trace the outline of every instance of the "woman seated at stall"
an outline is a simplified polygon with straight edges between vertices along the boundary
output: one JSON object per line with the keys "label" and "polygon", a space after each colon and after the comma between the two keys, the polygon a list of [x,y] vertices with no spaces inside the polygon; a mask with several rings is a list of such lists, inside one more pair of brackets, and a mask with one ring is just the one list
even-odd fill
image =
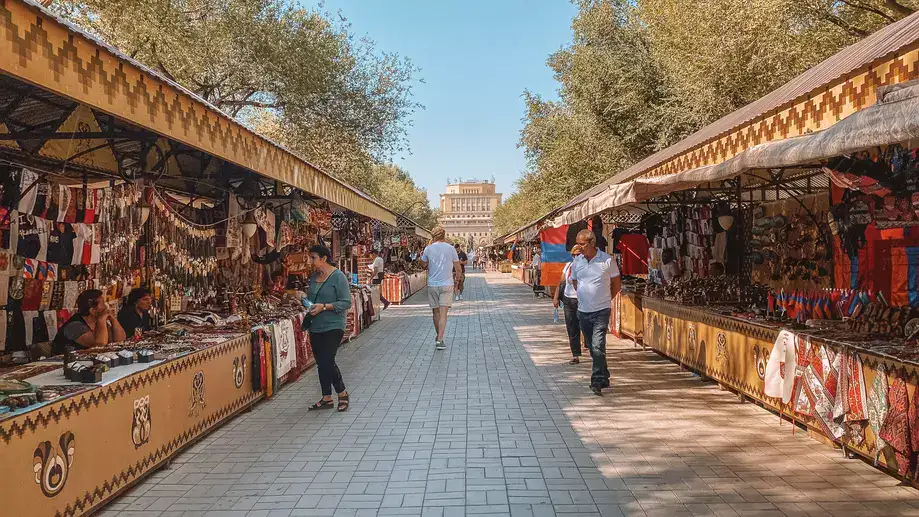
{"label": "woman seated at stall", "polygon": [[125,334],[128,338],[133,338],[141,333],[148,331],[152,328],[149,312],[153,303],[153,297],[151,291],[145,288],[138,288],[131,291],[127,297],[126,301],[122,308],[118,314],[118,321],[124,330]]}
{"label": "woman seated at stall", "polygon": [[87,349],[124,341],[126,337],[124,330],[121,325],[111,312],[103,299],[103,293],[99,290],[86,290],[77,297],[77,311],[58,331],[53,343],[53,354],[64,354],[68,346],[77,349]]}

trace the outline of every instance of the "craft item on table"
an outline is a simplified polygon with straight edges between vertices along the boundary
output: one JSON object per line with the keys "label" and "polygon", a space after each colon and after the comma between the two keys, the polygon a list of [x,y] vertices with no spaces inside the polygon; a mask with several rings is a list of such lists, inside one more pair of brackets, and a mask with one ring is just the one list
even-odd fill
{"label": "craft item on table", "polygon": [[878,435],[894,450],[899,474],[906,475],[910,470],[913,459],[913,449],[911,441],[909,410],[908,385],[904,379],[897,377],[890,386],[888,395],[890,403],[889,410]]}
{"label": "craft item on table", "polygon": [[49,402],[64,397],[68,397],[81,392],[86,391],[92,387],[82,385],[44,385],[39,388],[37,392],[38,400],[42,402]]}
{"label": "craft item on table", "polygon": [[874,465],[877,466],[879,458],[883,450],[887,443],[880,436],[880,431],[889,411],[888,390],[886,367],[882,362],[877,367],[874,381],[868,395],[868,412],[869,422],[876,439],[875,446]]}
{"label": "craft item on table", "polygon": [[6,406],[16,409],[24,408],[37,403],[38,401],[38,397],[37,393],[25,393],[21,394],[9,395],[4,399],[0,399],[0,403]]}
{"label": "craft item on table", "polygon": [[138,362],[141,363],[149,363],[154,360],[155,352],[148,350],[141,350],[137,352]]}
{"label": "craft item on table", "polygon": [[129,365],[134,363],[134,353],[127,350],[123,350],[117,353],[118,361],[118,365],[121,366]]}

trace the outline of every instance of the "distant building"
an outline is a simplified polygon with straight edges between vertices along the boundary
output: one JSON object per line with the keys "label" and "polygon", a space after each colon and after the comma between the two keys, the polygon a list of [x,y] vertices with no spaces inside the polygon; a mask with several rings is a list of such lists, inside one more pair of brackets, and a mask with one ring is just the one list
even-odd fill
{"label": "distant building", "polygon": [[471,180],[453,184],[448,184],[446,192],[440,195],[440,209],[441,213],[439,223],[444,228],[448,240],[462,241],[466,243],[472,242],[473,246],[483,246],[491,243],[493,239],[493,217],[495,209],[500,205],[502,198],[502,193],[496,193],[495,183],[482,180]]}

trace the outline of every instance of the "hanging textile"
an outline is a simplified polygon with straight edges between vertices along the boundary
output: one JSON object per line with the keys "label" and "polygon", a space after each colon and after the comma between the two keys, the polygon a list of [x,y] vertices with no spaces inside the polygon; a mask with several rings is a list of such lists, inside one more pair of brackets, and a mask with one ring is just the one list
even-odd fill
{"label": "hanging textile", "polygon": [[845,434],[845,428],[833,420],[833,410],[837,394],[839,365],[840,357],[827,347],[812,345],[816,350],[811,355],[811,361],[804,373],[804,387],[813,417],[817,420],[825,435],[833,439],[839,439]]}
{"label": "hanging textile", "polygon": [[840,383],[837,400],[834,410],[834,418],[838,421],[843,421],[848,429],[849,439],[856,445],[861,445],[865,439],[865,431],[868,425],[867,398],[864,377],[862,360],[858,354],[847,349],[843,350],[841,362]]}
{"label": "hanging textile", "polygon": [[913,451],[912,447],[909,417],[909,404],[907,382],[898,376],[890,386],[888,394],[890,403],[889,410],[878,435],[891,446],[895,453],[899,475],[905,475],[909,472],[912,461]]}
{"label": "hanging textile", "polygon": [[622,256],[622,269],[621,274],[626,275],[633,275],[648,274],[648,265],[650,244],[645,236],[641,234],[625,234],[619,237],[619,244],[618,246]]}
{"label": "hanging textile", "polygon": [[879,458],[886,445],[886,443],[880,435],[882,426],[886,419],[889,411],[887,373],[884,364],[879,364],[876,370],[876,375],[873,383],[868,395],[868,415],[869,423],[876,438],[876,446],[874,462],[876,466]]}
{"label": "hanging textile", "polygon": [[796,335],[788,330],[781,330],[776,340],[765,369],[765,395],[770,397],[781,398],[782,402],[786,404],[791,400],[795,379],[795,369],[797,364],[795,347]]}
{"label": "hanging textile", "polygon": [[275,352],[275,363],[276,377],[279,379],[288,374],[293,368],[296,363],[297,351],[295,342],[293,326],[291,320],[285,318],[271,326],[274,334]]}
{"label": "hanging textile", "polygon": [[572,257],[566,246],[566,238],[568,225],[555,228],[550,227],[540,230],[539,235],[541,245],[540,262],[540,286],[558,286],[561,280],[561,273],[564,268],[565,264],[571,261]]}

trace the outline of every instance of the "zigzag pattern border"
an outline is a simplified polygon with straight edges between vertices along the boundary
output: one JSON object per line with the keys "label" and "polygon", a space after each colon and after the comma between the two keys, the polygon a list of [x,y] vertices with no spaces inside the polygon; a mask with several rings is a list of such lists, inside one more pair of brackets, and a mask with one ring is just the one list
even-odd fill
{"label": "zigzag pattern border", "polygon": [[7,444],[15,437],[22,438],[29,432],[45,427],[51,423],[56,423],[114,399],[127,395],[144,387],[204,363],[237,348],[250,346],[249,336],[245,336],[191,354],[137,373],[106,386],[100,387],[53,404],[47,407],[15,417],[11,421],[0,424],[0,439]]}
{"label": "zigzag pattern border", "polygon": [[857,111],[869,106],[878,87],[899,83],[919,78],[919,55],[914,52],[917,44],[902,49],[896,56],[874,61],[864,72],[851,74],[827,86],[824,90],[784,108],[761,116],[743,125],[716,136],[693,148],[642,171],[633,177],[652,177],[681,172],[706,165],[719,163],[751,147],[770,141],[784,139],[805,134],[810,129],[825,129],[840,120],[847,111]]}
{"label": "zigzag pattern border", "polygon": [[63,512],[58,511],[55,517],[73,517],[83,513],[97,504],[101,503],[123,486],[129,486],[130,482],[136,479],[169,457],[195,438],[257,400],[261,397],[261,392],[249,392],[184,432],[140,461],[115,475],[111,479],[98,486],[91,492],[87,491],[85,494],[66,506]]}
{"label": "zigzag pattern border", "polygon": [[[390,224],[396,225],[395,215],[375,201],[371,200],[288,151],[235,122],[227,115],[156,75],[111,52],[96,41],[86,38],[35,7],[11,0],[0,0],[0,55],[9,54],[10,59],[0,59],[0,64],[9,63],[10,74],[118,117],[229,161],[323,197],[331,202]],[[37,71],[48,69],[54,77],[48,78]]]}

